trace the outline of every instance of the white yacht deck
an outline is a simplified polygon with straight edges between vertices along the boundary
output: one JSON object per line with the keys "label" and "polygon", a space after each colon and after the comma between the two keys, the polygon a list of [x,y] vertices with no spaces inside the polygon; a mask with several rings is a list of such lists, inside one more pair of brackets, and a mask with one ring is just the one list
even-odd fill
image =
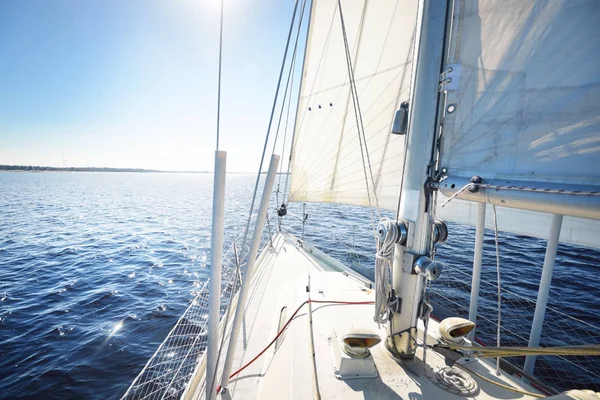
{"label": "white yacht deck", "polygon": [[[370,349],[378,373],[376,378],[338,379],[335,374],[333,346],[337,346],[335,337],[339,338],[354,329],[372,330],[385,339],[385,328],[377,326],[373,319],[373,305],[345,305],[312,303],[312,322],[314,342],[314,360],[312,356],[309,310],[309,304],[303,307],[277,342],[259,358],[231,380],[222,398],[245,399],[303,399],[316,398],[331,399],[457,399],[466,397],[450,393],[437,385],[435,377],[428,378],[422,361],[423,355],[420,347],[415,360],[409,363],[396,361],[385,348],[383,342]],[[318,250],[303,244],[290,234],[277,234],[274,239],[274,248],[266,248],[259,258],[246,310],[246,338],[239,338],[233,370],[239,369],[263,350],[299,306],[309,298],[307,291],[310,282],[310,298],[314,300],[356,302],[374,301],[374,292],[370,287],[370,283]],[[521,381],[506,375],[496,376],[495,368],[487,362],[475,359],[467,367],[488,378],[519,389],[537,393],[535,389]],[[487,399],[535,398],[510,391],[473,376],[479,388],[475,396],[468,398]],[[436,352],[427,350],[427,364],[435,369],[446,366],[446,360]],[[204,398],[205,382],[201,383],[194,394],[193,399]],[[428,333],[437,332],[438,324],[432,319]],[[225,348],[221,357],[221,365],[225,357]]]}

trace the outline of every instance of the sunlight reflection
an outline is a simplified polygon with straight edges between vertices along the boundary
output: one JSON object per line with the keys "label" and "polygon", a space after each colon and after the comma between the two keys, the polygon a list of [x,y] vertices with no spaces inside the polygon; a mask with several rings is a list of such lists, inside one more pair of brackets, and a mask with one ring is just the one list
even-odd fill
{"label": "sunlight reflection", "polygon": [[109,337],[110,337],[116,334],[123,326],[124,325],[123,321],[118,321],[120,322],[116,323],[111,332],[109,335]]}

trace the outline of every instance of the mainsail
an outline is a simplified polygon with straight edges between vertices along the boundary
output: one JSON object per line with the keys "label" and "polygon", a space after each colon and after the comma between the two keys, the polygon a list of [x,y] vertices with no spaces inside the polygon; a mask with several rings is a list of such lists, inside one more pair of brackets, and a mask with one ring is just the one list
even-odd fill
{"label": "mainsail", "polygon": [[454,80],[442,85],[447,91],[447,110],[443,123],[441,165],[447,168],[450,175],[472,178],[475,174],[489,179],[500,178],[526,181],[600,186],[600,66],[598,56],[600,52],[600,3],[594,0],[524,1],[489,0],[483,1],[460,0],[455,2],[454,17],[446,67],[455,69]]}
{"label": "mainsail", "polygon": [[[447,169],[449,185],[441,185],[441,192],[448,196],[454,193],[474,176],[480,176],[484,182],[493,185],[512,186],[509,190],[487,189],[486,193],[472,194],[468,191],[436,212],[445,219],[473,225],[477,214],[476,205],[459,198],[503,204],[502,198],[519,201],[518,207],[566,214],[561,233],[561,241],[596,247],[600,246],[600,221],[590,219],[600,218],[600,90],[600,70],[597,56],[600,52],[600,3],[594,0],[522,1],[489,0],[483,1],[460,0],[454,2],[453,19],[441,87],[446,93],[439,165]],[[506,208],[498,212],[500,229],[535,236],[546,236],[551,214]]]}
{"label": "mainsail", "polygon": [[[397,209],[402,173],[404,150],[404,137],[390,134],[393,117],[401,102],[408,100],[412,64],[417,2],[408,0],[342,1],[342,12],[362,117],[366,144],[360,141],[353,102],[340,16],[337,0],[315,0],[313,4],[296,125],[297,129],[293,151],[290,201],[329,202],[368,206],[370,196],[372,205],[391,210]],[[365,167],[368,177],[365,181]]]}

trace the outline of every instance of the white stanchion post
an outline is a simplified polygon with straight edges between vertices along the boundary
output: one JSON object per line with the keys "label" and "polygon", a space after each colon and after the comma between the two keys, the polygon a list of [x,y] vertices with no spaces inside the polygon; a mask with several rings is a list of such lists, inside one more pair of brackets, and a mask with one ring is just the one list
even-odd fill
{"label": "white stanchion post", "polygon": [[269,168],[254,229],[252,240],[248,257],[248,261],[242,285],[239,296],[228,348],[221,381],[221,388],[227,388],[232,370],[233,359],[235,355],[240,328],[244,314],[250,286],[254,272],[254,268],[263,230],[275,179],[278,167],[280,156],[273,154],[271,159]]}
{"label": "white stanchion post", "polygon": [[[215,162],[213,196],[212,228],[211,239],[211,268],[209,302],[208,335],[207,340],[206,399],[210,399],[214,398],[215,389],[218,379],[214,379],[219,348],[219,329],[221,294],[222,261],[223,253],[224,215],[225,186],[226,174],[226,152],[222,151],[215,151]],[[210,387],[212,382],[215,387]]]}
{"label": "white stanchion post", "polygon": [[[476,324],[477,319],[479,295],[480,289],[480,281],[482,261],[483,246],[484,242],[485,223],[486,203],[478,203],[478,217],[476,227],[475,243],[472,278],[469,314],[469,320]],[[475,328],[468,335],[469,340],[473,340],[475,335]]]}
{"label": "white stanchion post", "polygon": [[[553,216],[546,250],[544,263],[539,287],[537,300],[528,346],[531,347],[538,347],[542,331],[549,294],[557,250],[563,218],[563,216],[555,214]],[[524,372],[530,375],[533,375],[536,360],[537,356],[527,356],[524,366]]]}

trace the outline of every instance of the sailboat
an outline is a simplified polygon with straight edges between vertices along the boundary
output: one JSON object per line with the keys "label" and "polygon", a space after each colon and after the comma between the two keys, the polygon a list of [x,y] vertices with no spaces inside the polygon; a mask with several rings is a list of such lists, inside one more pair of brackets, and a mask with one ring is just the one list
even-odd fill
{"label": "sailboat", "polygon": [[[302,25],[308,20],[296,115],[289,154],[290,186],[273,189],[281,157],[272,153],[263,182],[259,171],[245,233],[223,254],[223,212],[226,152],[216,151],[211,277],[123,397],[129,399],[371,398],[450,399],[459,398],[594,399],[600,394],[577,389],[561,394],[535,378],[536,356],[598,357],[600,348],[592,343],[575,346],[539,347],[558,242],[600,248],[600,34],[600,3],[594,0],[518,1],[494,0],[298,0],[295,5],[279,81],[289,66],[288,84],[293,73]],[[369,207],[376,256],[373,282],[304,240],[285,231],[285,221],[291,214],[287,206],[291,203],[328,202]],[[528,346],[503,346],[501,334],[501,296],[499,231],[544,238],[547,248]],[[435,308],[428,295],[445,268],[435,257],[436,247],[453,234],[449,222],[476,226],[469,318],[434,319]],[[475,343],[484,231],[486,227],[494,231],[498,277],[497,346],[485,347]],[[279,84],[269,127],[277,105],[293,102],[291,89],[278,104]],[[510,364],[510,357],[527,357],[522,369]],[[276,209],[269,205],[273,194],[283,199]],[[395,211],[395,218],[381,217],[382,210]],[[304,228],[308,215],[297,216]],[[260,200],[257,214],[253,213],[255,199]]]}

